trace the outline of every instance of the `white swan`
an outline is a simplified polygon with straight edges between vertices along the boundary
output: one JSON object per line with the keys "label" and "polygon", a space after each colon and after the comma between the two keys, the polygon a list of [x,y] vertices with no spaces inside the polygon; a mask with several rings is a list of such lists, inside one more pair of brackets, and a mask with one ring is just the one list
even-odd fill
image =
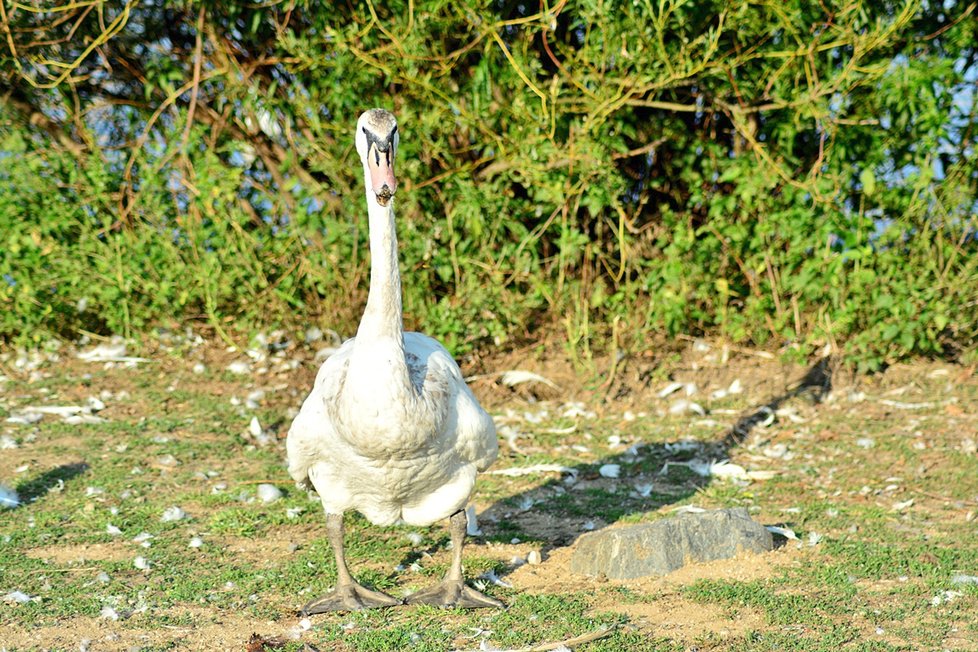
{"label": "white swan", "polygon": [[393,165],[399,139],[395,117],[383,109],[365,111],[357,123],[356,146],[363,164],[368,208],[371,272],[367,304],[355,338],[346,341],[321,367],[311,392],[291,426],[287,441],[289,472],[300,486],[316,488],[326,512],[328,538],[335,553],[338,577],[335,590],[303,607],[306,614],[397,605],[400,600],[363,587],[350,576],[343,550],[343,513],[352,509],[360,512],[376,525],[389,525],[399,521],[421,527],[449,517],[453,554],[451,568],[440,585],[411,594],[406,602],[466,607],[503,607],[502,603],[463,584],[461,554],[466,528],[465,508],[478,473],[494,462],[498,450],[494,424],[466,385],[453,358],[437,341],[419,333],[403,332],[401,291],[392,197],[397,189]]}

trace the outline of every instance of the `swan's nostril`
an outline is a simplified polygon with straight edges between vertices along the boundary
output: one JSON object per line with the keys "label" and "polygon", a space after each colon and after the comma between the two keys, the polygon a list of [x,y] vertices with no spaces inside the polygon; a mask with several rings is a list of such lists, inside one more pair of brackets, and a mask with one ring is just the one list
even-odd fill
{"label": "swan's nostril", "polygon": [[378,203],[382,206],[387,206],[394,193],[388,185],[384,185],[382,189],[376,192],[376,196]]}

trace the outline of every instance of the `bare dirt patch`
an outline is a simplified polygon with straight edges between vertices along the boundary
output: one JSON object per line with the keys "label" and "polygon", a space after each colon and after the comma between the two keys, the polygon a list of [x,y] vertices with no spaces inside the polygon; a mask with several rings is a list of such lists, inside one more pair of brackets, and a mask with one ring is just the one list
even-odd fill
{"label": "bare dirt patch", "polygon": [[87,640],[92,650],[170,649],[206,650],[216,652],[242,652],[252,632],[277,632],[281,638],[288,639],[296,623],[288,620],[279,622],[260,620],[248,616],[223,612],[219,614],[196,609],[172,609],[163,614],[170,620],[187,623],[159,625],[148,621],[147,615],[137,615],[127,620],[113,621],[102,618],[76,617],[61,620],[56,624],[43,624],[26,630],[0,625],[0,641],[12,649],[35,650],[41,641],[46,649],[77,650]]}
{"label": "bare dirt patch", "polygon": [[651,635],[669,638],[686,646],[709,636],[722,641],[740,638],[749,632],[760,628],[764,624],[763,615],[747,607],[739,609],[733,618],[728,611],[714,605],[693,602],[675,593],[663,593],[656,596],[655,601],[609,606],[607,610],[624,614],[632,625]]}
{"label": "bare dirt patch", "polygon": [[[722,640],[739,637],[762,626],[764,621],[761,612],[745,607],[738,608],[734,618],[729,611],[717,606],[694,601],[684,596],[681,590],[702,579],[723,579],[735,581],[750,581],[773,577],[789,566],[809,560],[813,552],[793,546],[785,546],[764,555],[742,554],[732,559],[690,564],[664,576],[621,581],[587,577],[569,571],[569,562],[574,549],[570,546],[552,550],[539,565],[523,565],[506,578],[519,590],[532,593],[588,593],[596,597],[591,610],[616,612],[626,615],[632,625],[651,635],[666,636],[684,644],[690,644],[708,635]],[[636,595],[648,596],[640,600],[626,600],[615,588],[623,588]]]}
{"label": "bare dirt patch", "polygon": [[52,545],[31,549],[26,552],[28,557],[41,560],[61,566],[78,564],[82,564],[92,561],[121,561],[129,559],[132,555],[132,544],[121,542],[108,544],[98,543],[92,543],[68,545]]}

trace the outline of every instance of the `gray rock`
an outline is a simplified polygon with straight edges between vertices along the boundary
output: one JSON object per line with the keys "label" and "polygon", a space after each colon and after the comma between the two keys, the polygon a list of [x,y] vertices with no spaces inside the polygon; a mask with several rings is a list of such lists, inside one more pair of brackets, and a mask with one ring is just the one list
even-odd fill
{"label": "gray rock", "polygon": [[577,543],[570,561],[571,572],[594,576],[603,575],[611,579],[629,579],[670,573],[688,563],[730,558],[742,551],[758,553],[773,550],[772,535],[762,526],[752,520],[744,507],[697,513],[689,513],[651,523],[604,530],[583,535]]}

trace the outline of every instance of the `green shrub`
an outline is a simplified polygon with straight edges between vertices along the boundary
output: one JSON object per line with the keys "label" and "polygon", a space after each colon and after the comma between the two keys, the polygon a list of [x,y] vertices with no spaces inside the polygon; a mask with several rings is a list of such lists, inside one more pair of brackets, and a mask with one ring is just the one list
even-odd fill
{"label": "green shrub", "polygon": [[793,346],[803,353],[831,341],[868,369],[916,354],[954,357],[974,351],[978,330],[974,79],[976,24],[966,3],[786,2],[560,2],[550,7],[504,1],[420,1],[354,5],[202,3],[38,10],[15,4],[9,12],[10,40],[1,55],[0,83],[9,88],[0,125],[0,337],[21,342],[89,330],[133,333],[152,325],[201,320],[220,330],[302,326],[313,320],[350,334],[364,298],[368,262],[362,189],[351,133],[359,111],[379,104],[397,112],[402,134],[397,205],[407,323],[443,339],[457,352],[494,343],[531,340],[558,326],[576,355],[608,345],[645,348],[651,332],[701,334],[767,346]]}

